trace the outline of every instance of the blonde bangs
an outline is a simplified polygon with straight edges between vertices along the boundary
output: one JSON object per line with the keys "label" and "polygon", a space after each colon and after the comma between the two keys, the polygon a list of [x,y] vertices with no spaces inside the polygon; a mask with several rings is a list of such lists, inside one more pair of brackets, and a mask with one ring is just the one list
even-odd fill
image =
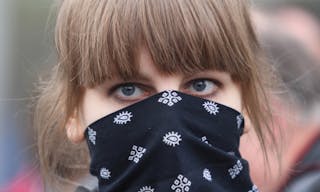
{"label": "blonde bangs", "polygon": [[169,74],[176,73],[189,73],[206,69],[214,69],[228,72],[236,78],[250,76],[248,63],[253,62],[252,53],[252,47],[246,47],[253,40],[248,38],[252,29],[244,27],[250,23],[248,15],[244,15],[247,4],[239,0],[210,1],[204,0],[197,1],[171,0],[129,0],[125,1],[109,0],[102,1],[74,0],[62,4],[61,11],[58,18],[57,35],[57,44],[61,65],[66,73],[67,77],[78,85],[89,86],[97,85],[118,74],[125,79],[136,75],[139,69],[137,58],[140,49],[144,46],[148,49],[157,68],[160,72]]}

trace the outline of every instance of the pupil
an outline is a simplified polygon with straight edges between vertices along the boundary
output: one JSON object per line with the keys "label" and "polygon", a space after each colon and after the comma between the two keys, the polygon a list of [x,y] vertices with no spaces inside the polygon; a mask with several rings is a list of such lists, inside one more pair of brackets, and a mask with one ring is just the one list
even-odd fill
{"label": "pupil", "polygon": [[122,87],[121,92],[122,90],[122,92],[125,96],[129,96],[133,95],[134,91],[135,91],[135,87],[131,85],[129,85]]}
{"label": "pupil", "polygon": [[193,83],[193,86],[194,90],[199,91],[199,92],[204,90],[206,88],[206,84],[204,80],[200,80],[202,81],[195,81],[197,82]]}

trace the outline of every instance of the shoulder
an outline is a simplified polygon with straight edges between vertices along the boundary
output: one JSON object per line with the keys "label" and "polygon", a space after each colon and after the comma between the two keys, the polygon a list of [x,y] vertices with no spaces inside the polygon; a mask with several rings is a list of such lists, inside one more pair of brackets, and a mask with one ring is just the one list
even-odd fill
{"label": "shoulder", "polygon": [[78,182],[82,184],[80,185],[76,188],[75,192],[98,192],[98,180],[94,177],[89,175],[85,177],[80,180],[80,181]]}
{"label": "shoulder", "polygon": [[303,191],[314,192],[318,192],[320,188],[320,170],[316,171],[310,172],[299,177],[292,181],[287,187],[285,191],[286,192],[299,192]]}
{"label": "shoulder", "polygon": [[293,177],[290,179],[284,192],[299,192],[303,191],[314,192],[318,192],[320,188],[320,133],[319,136],[318,136],[310,147],[308,151],[304,156],[302,159],[294,169],[297,174]]}

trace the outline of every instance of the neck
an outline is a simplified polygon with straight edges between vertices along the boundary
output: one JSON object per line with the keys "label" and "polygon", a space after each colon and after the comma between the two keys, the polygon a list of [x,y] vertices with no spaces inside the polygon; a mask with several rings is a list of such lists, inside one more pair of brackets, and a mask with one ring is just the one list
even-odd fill
{"label": "neck", "polygon": [[311,147],[319,136],[320,134],[320,130],[319,126],[310,125],[304,124],[305,125],[300,124],[300,127],[295,127],[291,129],[290,128],[290,133],[286,138],[286,142],[284,146],[283,151],[281,162],[282,164],[281,170],[282,176],[280,181],[279,179],[279,186],[284,185],[288,180],[292,174],[294,172],[292,172],[297,163],[302,160],[305,155],[307,154]]}
{"label": "neck", "polygon": [[[279,131],[275,131],[275,138],[281,147],[280,152],[280,158],[278,158],[274,151],[270,148],[267,149],[269,167],[264,163],[263,156],[261,153],[262,150],[259,146],[258,139],[253,131],[251,131],[247,134],[243,135],[241,141],[241,152],[244,158],[248,160],[251,168],[251,175],[253,180],[260,188],[263,192],[272,192],[276,191],[285,184],[292,174],[292,170],[301,157],[303,157],[312,144],[316,137],[320,135],[320,123],[310,123],[294,120],[291,118],[286,118],[282,116],[281,118],[274,120],[280,126]],[[267,145],[267,147],[273,144]]]}

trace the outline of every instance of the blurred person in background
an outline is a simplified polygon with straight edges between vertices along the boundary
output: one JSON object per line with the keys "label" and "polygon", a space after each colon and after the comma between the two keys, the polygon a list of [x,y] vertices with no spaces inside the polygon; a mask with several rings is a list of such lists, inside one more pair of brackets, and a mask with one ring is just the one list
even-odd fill
{"label": "blurred person in background", "polygon": [[311,54],[318,59],[318,62],[320,62],[320,27],[319,20],[313,15],[309,12],[301,8],[295,7],[287,7],[287,8],[280,9],[276,15],[278,19],[277,23],[278,22],[282,27],[284,29],[291,35],[299,41],[309,54]]}
{"label": "blurred person in background", "polygon": [[[269,148],[269,167],[264,163],[262,159],[258,159],[258,153],[261,153],[259,147],[253,150],[252,146],[258,146],[257,138],[251,133],[247,134],[242,143],[242,154],[247,157],[251,165],[251,173],[254,180],[263,192],[272,192],[276,191],[287,192],[300,192],[304,191],[313,192],[320,192],[320,99],[320,68],[319,61],[316,54],[320,35],[316,35],[318,26],[314,19],[307,21],[312,17],[302,17],[294,24],[289,22],[291,19],[287,17],[287,11],[285,8],[283,14],[280,9],[276,11],[277,14],[266,11],[255,11],[253,16],[256,23],[261,42],[266,51],[269,61],[274,67],[279,74],[284,88],[279,94],[279,98],[274,99],[273,105],[276,106],[274,126],[279,127],[280,131],[276,133],[278,141],[276,142],[281,142],[280,156],[279,158],[273,153],[273,149]],[[295,16],[292,11],[292,18],[299,18],[300,15],[311,16],[306,12],[299,10]],[[307,37],[303,36],[305,30],[305,35],[314,34]]]}
{"label": "blurred person in background", "polygon": [[[319,19],[314,15],[310,12],[303,8],[292,4],[286,4],[277,6],[264,7],[259,10],[262,14],[254,14],[255,19],[258,23],[260,31],[264,31],[276,29],[277,31],[281,31],[286,33],[286,35],[290,36],[300,43],[303,48],[307,52],[317,59],[317,62],[320,63],[320,28]],[[320,2],[316,2],[313,4],[320,4]]]}

